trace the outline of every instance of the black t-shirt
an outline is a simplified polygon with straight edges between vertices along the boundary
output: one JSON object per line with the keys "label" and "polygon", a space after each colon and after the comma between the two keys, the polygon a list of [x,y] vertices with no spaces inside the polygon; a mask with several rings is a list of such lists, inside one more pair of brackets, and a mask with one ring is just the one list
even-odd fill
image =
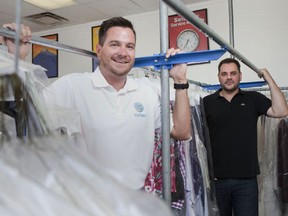
{"label": "black t-shirt", "polygon": [[254,177],[260,173],[259,168],[257,150],[257,122],[259,116],[267,113],[267,111],[271,106],[271,100],[259,92],[247,91],[243,91],[240,89],[238,93],[234,96],[230,102],[223,97],[219,95],[221,88],[218,91],[210,95],[206,96],[203,100],[209,133],[213,159],[214,172],[215,178],[245,178]]}

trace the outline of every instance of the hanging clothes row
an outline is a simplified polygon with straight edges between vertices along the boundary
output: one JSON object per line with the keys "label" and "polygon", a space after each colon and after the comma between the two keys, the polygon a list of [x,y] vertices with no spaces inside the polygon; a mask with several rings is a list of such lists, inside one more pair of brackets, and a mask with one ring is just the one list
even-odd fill
{"label": "hanging clothes row", "polygon": [[[188,93],[189,93],[190,107],[192,119],[191,124],[193,135],[191,140],[181,141],[171,139],[170,148],[171,185],[171,196],[172,200],[171,207],[176,210],[183,211],[186,216],[199,215],[216,216],[218,213],[214,191],[213,180],[213,172],[210,171],[212,166],[211,162],[212,162],[210,149],[204,145],[208,142],[207,137],[207,128],[204,124],[203,113],[203,109],[201,106],[201,98],[210,93],[195,84],[191,84]],[[155,137],[154,156],[151,168],[146,180],[144,190],[162,197],[162,167],[161,138],[161,131],[159,128],[155,133]],[[151,73],[151,74],[145,70],[144,74],[158,86],[160,92],[160,78]],[[173,113],[173,108],[175,91],[171,83],[170,90],[170,100],[171,110]]]}
{"label": "hanging clothes row", "polygon": [[[263,87],[259,88],[253,87],[254,88],[249,88],[246,90],[256,91],[261,92],[261,93],[266,95],[267,97],[271,97],[270,94],[270,89],[268,88]],[[281,86],[283,87],[279,87],[279,88],[282,92],[284,95],[286,99],[287,102],[288,100],[288,87],[286,86],[287,87]]]}

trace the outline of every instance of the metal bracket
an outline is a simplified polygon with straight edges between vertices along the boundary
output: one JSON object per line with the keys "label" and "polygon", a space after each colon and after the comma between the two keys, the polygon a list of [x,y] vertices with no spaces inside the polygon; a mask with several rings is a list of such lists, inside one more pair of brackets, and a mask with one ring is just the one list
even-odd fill
{"label": "metal bracket", "polygon": [[[243,82],[239,84],[239,87],[242,88],[246,88],[257,87],[267,85],[267,82],[265,81],[257,81],[253,82]],[[213,85],[202,85],[201,87],[207,90],[219,90],[217,89],[221,88],[220,84],[217,84]]]}
{"label": "metal bracket", "polygon": [[133,67],[135,67],[154,66],[155,71],[156,70],[160,70],[162,66],[165,69],[170,69],[172,68],[174,64],[187,63],[198,63],[210,61],[219,59],[226,51],[226,49],[222,48],[221,49],[213,50],[199,51],[191,52],[179,53],[175,55],[168,58],[165,57],[165,54],[160,54],[151,56],[135,58],[135,62]]}

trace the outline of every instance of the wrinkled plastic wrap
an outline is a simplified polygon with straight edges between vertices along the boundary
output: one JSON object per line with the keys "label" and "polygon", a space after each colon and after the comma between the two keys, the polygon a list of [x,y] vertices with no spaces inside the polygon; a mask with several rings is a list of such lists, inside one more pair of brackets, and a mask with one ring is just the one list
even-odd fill
{"label": "wrinkled plastic wrap", "polygon": [[[2,85],[0,90],[1,94],[0,95],[1,101],[12,102],[19,98],[25,98],[26,105],[25,107],[26,111],[15,108],[14,112],[21,112],[22,117],[26,115],[30,135],[41,135],[54,132],[56,130],[62,129],[73,138],[73,133],[78,134],[81,130],[80,117],[77,111],[56,106],[54,100],[55,91],[54,93],[50,87],[51,82],[47,76],[43,67],[19,60],[19,67],[17,73],[15,73],[15,67],[14,56],[8,53],[0,51],[0,73],[2,82],[8,83],[6,85]],[[15,84],[21,85],[21,91],[15,92]],[[12,81],[11,84],[6,82]],[[9,126],[5,125],[3,126],[7,127]]]}
{"label": "wrinkled plastic wrap", "polygon": [[31,216],[36,215],[67,215],[71,216],[78,215],[140,216],[144,215],[163,216],[167,216],[171,215],[170,208],[160,199],[142,191],[137,191],[126,188],[114,180],[111,176],[98,166],[97,161],[81,153],[63,137],[48,137],[34,138],[29,144],[24,144],[17,140],[12,141],[3,144],[0,153],[0,165],[1,169],[0,180],[1,188],[0,201],[0,209],[11,211],[12,216],[14,211],[18,213],[13,215],[27,215]]}
{"label": "wrinkled plastic wrap", "polygon": [[288,173],[288,162],[287,158],[288,152],[287,145],[288,147],[288,133],[287,118],[281,119],[262,116],[258,122],[258,150],[260,169],[261,173],[258,177],[259,189],[259,214],[262,216],[288,216],[288,207],[286,197],[288,194],[288,183],[287,179]]}
{"label": "wrinkled plastic wrap", "polygon": [[[14,56],[8,53],[0,51],[0,75],[1,80],[0,97],[2,103],[9,103],[11,104],[10,108],[15,119],[16,123],[29,127],[29,135],[42,135],[47,133],[56,128],[55,121],[55,115],[53,112],[52,106],[43,96],[43,91],[49,86],[50,82],[45,72],[45,69],[40,66],[19,60],[19,65],[17,73],[15,70]],[[2,125],[5,131],[6,125]],[[3,110],[3,105],[0,109]],[[7,108],[5,110],[7,113]]]}

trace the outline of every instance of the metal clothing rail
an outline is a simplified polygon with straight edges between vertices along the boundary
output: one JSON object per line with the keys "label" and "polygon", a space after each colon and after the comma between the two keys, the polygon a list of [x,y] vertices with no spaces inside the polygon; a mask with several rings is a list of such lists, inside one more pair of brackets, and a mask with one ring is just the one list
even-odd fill
{"label": "metal clothing rail", "polygon": [[[217,49],[219,50],[214,50],[200,51],[192,52],[180,53],[174,56],[171,56],[169,59],[165,58],[165,54],[161,54],[152,56],[141,57],[135,58],[134,68],[135,67],[152,66],[159,71],[163,65],[165,69],[170,69],[173,64],[181,63],[196,62],[201,62],[209,60],[216,60],[222,56],[226,51],[225,49]],[[93,58],[98,58],[95,52],[90,51],[63,44],[56,41],[51,40],[43,38],[39,36],[33,36],[29,42],[29,43],[36,44],[44,46],[74,53],[86,56]],[[11,38],[16,38],[16,32],[2,27],[0,29],[0,35]]]}
{"label": "metal clothing rail", "polygon": [[[69,52],[86,56],[94,58],[97,58],[97,56],[95,52],[90,51],[82,49],[68,45],[51,40],[43,38],[39,36],[32,36],[32,37],[29,42],[30,43],[36,44],[65,51]],[[0,35],[10,38],[17,38],[17,34],[13,31],[2,27],[0,29]]]}
{"label": "metal clothing rail", "polygon": [[[270,93],[271,89],[266,87],[261,87],[257,88],[249,88],[244,90],[252,91],[265,92],[265,95],[267,91],[268,92]],[[288,88],[287,86],[285,87],[279,87],[279,88],[282,92],[284,95],[287,102],[288,102]]]}
{"label": "metal clothing rail", "polygon": [[[267,82],[265,81],[258,81],[254,82],[243,82],[239,83],[239,87],[242,88],[249,88],[262,86],[267,85]],[[207,90],[217,90],[222,87],[221,86],[220,84],[209,85],[210,84],[206,85],[202,85],[201,87]]]}
{"label": "metal clothing rail", "polygon": [[[271,89],[269,88],[248,88],[250,89],[246,89],[248,90],[261,91],[259,92],[264,91],[271,91]],[[288,87],[280,87],[278,88],[282,91],[288,91]]]}
{"label": "metal clothing rail", "polygon": [[259,68],[257,67],[251,62],[246,58],[232,46],[223,39],[215,32],[205,23],[196,15],[185,6],[185,4],[178,0],[179,1],[173,0],[163,0],[163,1],[182,16],[188,20],[191,23],[201,30],[218,44],[232,54],[238,59],[246,65],[257,73],[259,77],[262,77],[262,74]]}

